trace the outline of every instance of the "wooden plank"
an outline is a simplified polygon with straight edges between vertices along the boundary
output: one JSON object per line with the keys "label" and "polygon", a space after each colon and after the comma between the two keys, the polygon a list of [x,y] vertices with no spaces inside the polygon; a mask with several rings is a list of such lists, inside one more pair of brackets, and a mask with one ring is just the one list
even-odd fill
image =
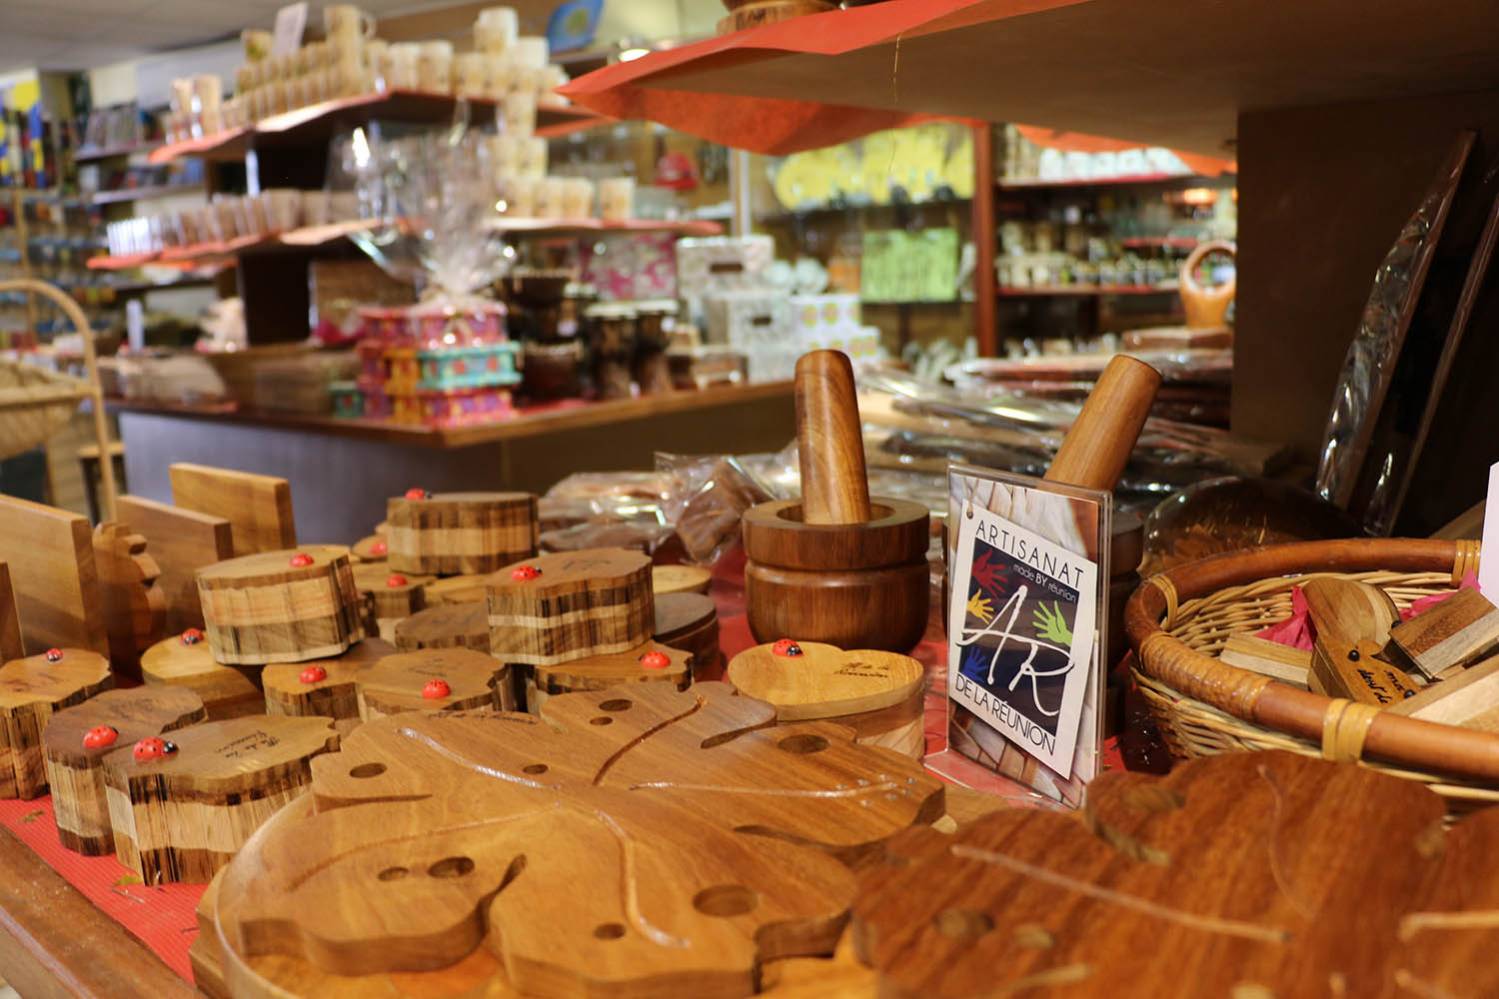
{"label": "wooden plank", "polygon": [[1298,649],[1246,634],[1230,635],[1219,655],[1220,661],[1228,665],[1262,674],[1285,683],[1303,688],[1308,688],[1313,655],[1310,651]]}
{"label": "wooden plank", "polygon": [[0,828],[0,966],[7,983],[28,999],[192,999],[195,992],[119,924],[106,915],[6,829]]}
{"label": "wooden plank", "polygon": [[24,656],[19,617],[16,607],[15,597],[7,563],[0,561],[0,664]]}
{"label": "wooden plank", "polygon": [[197,569],[234,557],[231,524],[225,518],[125,494],[117,499],[117,518],[146,539],[148,551],[161,571],[156,583],[166,599],[166,632],[178,633],[189,628],[203,628],[204,624],[195,578]]}
{"label": "wooden plank", "polygon": [[1499,645],[1499,609],[1476,589],[1463,588],[1440,603],[1407,621],[1400,622],[1390,629],[1390,640],[1427,678],[1434,679],[1451,667],[1468,665]]}
{"label": "wooden plank", "polygon": [[22,627],[23,647],[28,654],[40,653],[51,647],[87,648],[107,656],[109,648],[98,590],[91,531],[88,519],[64,510],[0,495],[0,560],[8,563],[14,595]]}
{"label": "wooden plank", "polygon": [[243,555],[293,548],[297,545],[289,483],[281,478],[187,463],[177,463],[169,466],[174,505],[223,518],[230,522],[235,555]]}
{"label": "wooden plank", "polygon": [[1499,732],[1499,656],[1473,666],[1444,681],[1432,684],[1389,710],[1393,713],[1429,721]]}

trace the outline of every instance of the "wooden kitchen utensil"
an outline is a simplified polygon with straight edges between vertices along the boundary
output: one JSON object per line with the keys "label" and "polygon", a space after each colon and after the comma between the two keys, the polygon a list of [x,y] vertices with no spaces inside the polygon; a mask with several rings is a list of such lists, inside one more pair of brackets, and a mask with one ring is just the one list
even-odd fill
{"label": "wooden kitchen utensil", "polygon": [[235,665],[258,665],[276,662],[296,662],[338,655],[363,636],[359,599],[346,549],[339,546],[308,546],[302,549],[267,552],[236,558],[199,571],[197,578],[208,638],[217,662]]}
{"label": "wooden kitchen utensil", "polygon": [[141,659],[142,678],[146,685],[182,687],[192,691],[202,700],[209,719],[215,721],[263,712],[264,701],[260,686],[260,668],[252,666],[231,666],[216,662],[206,637],[200,629],[189,629],[164,639],[147,649]]}
{"label": "wooden kitchen utensil", "polygon": [[424,588],[436,578],[431,576],[412,575],[397,571],[386,562],[360,563],[352,567],[355,588],[359,592],[365,631],[388,641],[393,641],[396,624],[425,608]]}
{"label": "wooden kitchen utensil", "polygon": [[80,703],[114,685],[107,660],[92,650],[71,648],[51,649],[39,655],[11,661],[0,667],[0,798],[36,798],[47,790],[42,740],[46,728],[54,713]]}
{"label": "wooden kitchen utensil", "polygon": [[486,653],[490,652],[490,635],[487,605],[482,601],[439,605],[428,608],[397,622],[394,629],[394,641],[396,648],[402,651],[413,651],[430,648],[464,647]]}
{"label": "wooden kitchen utensil", "polygon": [[461,711],[483,709],[508,710],[514,707],[508,666],[484,653],[463,648],[447,648],[387,656],[355,677],[355,681],[361,716],[366,722],[389,715],[408,712]]}
{"label": "wooden kitchen utensil", "polygon": [[678,593],[693,593],[704,594],[708,592],[712,576],[709,570],[697,566],[681,565],[653,565],[652,570],[653,591],[658,599],[663,596]]}
{"label": "wooden kitchen utensil", "polygon": [[105,759],[105,779],[118,861],[138,874],[147,885],[181,881],[206,882],[229,861],[262,822],[304,791],[311,778],[309,761],[319,754],[337,749],[339,742],[332,719],[261,716],[242,717],[184,728],[167,738],[138,742],[129,753],[116,753]]}
{"label": "wooden kitchen utensil", "polygon": [[208,720],[202,700],[190,690],[182,687],[147,686],[107,690],[53,716],[43,736],[46,772],[60,841],[66,848],[92,857],[113,853],[115,846],[104,781],[104,760],[113,753],[129,753],[138,740],[156,736]]}
{"label": "wooden kitchen utensil", "polygon": [[488,588],[491,654],[504,662],[547,666],[587,656],[627,651],[649,640],[654,628],[654,606],[650,580],[650,559],[642,554],[620,549],[588,549],[540,556],[504,568],[490,577]]}
{"label": "wooden kitchen utensil", "polygon": [[1499,609],[1476,589],[1461,588],[1451,596],[1406,621],[1398,621],[1389,630],[1390,640],[1408,662],[1429,679],[1436,679],[1451,668],[1466,666],[1499,646]]}
{"label": "wooden kitchen utensil", "polygon": [[22,641],[19,617],[7,562],[0,561],[0,663],[23,657],[25,653]]}
{"label": "wooden kitchen utensil", "polygon": [[124,675],[139,678],[141,654],[164,634],[166,623],[166,595],[157,584],[160,573],[155,561],[147,551],[146,538],[119,522],[104,522],[95,529],[93,540],[98,589],[109,646],[111,668]]}
{"label": "wooden kitchen utensil", "polygon": [[355,680],[379,661],[396,653],[396,647],[378,638],[365,638],[340,656],[302,663],[281,663],[265,667],[262,677],[266,713],[304,717],[311,716],[331,717],[341,722],[361,719]]}
{"label": "wooden kitchen utensil", "polygon": [[186,463],[176,463],[169,470],[174,504],[179,507],[223,518],[230,522],[235,554],[239,556],[291,548],[297,545],[289,483],[282,478]]}
{"label": "wooden kitchen utensil", "polygon": [[166,604],[165,633],[178,634],[188,628],[203,628],[204,624],[195,577],[197,570],[234,556],[230,523],[226,519],[125,494],[117,500],[118,519],[146,540],[147,550],[159,569],[156,586],[164,595]]}
{"label": "wooden kitchen utensil", "polygon": [[693,682],[723,679],[724,665],[719,642],[719,627],[716,606],[711,598],[696,593],[677,593],[655,597],[655,633],[652,638],[660,644],[689,652],[692,656]]}
{"label": "wooden kitchen utensil", "polygon": [[427,607],[451,604],[477,602],[484,603],[487,599],[487,590],[489,574],[464,574],[437,579],[424,587],[424,600]]}
{"label": "wooden kitchen utensil", "polygon": [[824,720],[852,728],[861,744],[882,746],[918,760],[924,751],[923,712],[925,685],[922,663],[907,656],[875,650],[844,651],[830,645],[813,642],[781,641],[752,647],[733,657],[728,666],[727,681],[741,693],[774,704],[780,724],[810,720]]}
{"label": "wooden kitchen utensil", "polygon": [[537,498],[530,493],[443,493],[430,495],[416,489],[406,496],[388,500],[388,562],[394,571],[435,574],[488,573],[536,553],[538,539]]}
{"label": "wooden kitchen utensil", "polygon": [[816,351],[803,355],[796,365],[796,395],[802,500],[762,503],[745,512],[742,522],[748,619],[753,636],[764,643],[788,636],[850,648],[871,648],[904,651],[915,645],[926,628],[930,588],[928,563],[929,515],[925,505],[904,500],[869,497],[852,367],[846,355],[836,351]]}
{"label": "wooden kitchen utensil", "polygon": [[1388,707],[1416,694],[1417,686],[1404,671],[1377,658],[1389,640],[1391,627],[1398,619],[1398,612],[1381,590],[1359,581],[1330,577],[1308,579],[1303,589],[1317,633],[1311,673],[1326,696],[1346,698],[1377,707]]}
{"label": "wooden kitchen utensil", "polygon": [[715,683],[678,692],[665,683],[551,697],[539,718],[512,714],[408,714],[367,723],[348,737],[341,753],[316,759],[310,808],[299,802],[277,816],[231,864],[218,886],[213,919],[236,995],[326,995],[338,985],[360,995],[399,989],[409,994],[493,994],[501,965],[520,994],[728,996],[753,994],[766,964],[779,956],[831,953],[853,894],[853,873],[837,859],[873,858],[891,834],[942,815],[943,787],[910,759],[852,743],[841,727],[816,723],[772,728],[772,708]]}
{"label": "wooden kitchen utensil", "polygon": [[106,656],[109,646],[100,596],[89,520],[70,512],[6,496],[0,496],[0,560],[7,563],[21,624],[24,650],[33,655],[54,647],[88,648]]}
{"label": "wooden kitchen utensil", "polygon": [[626,652],[591,656],[556,665],[535,666],[526,682],[526,710],[536,715],[549,697],[578,691],[607,689],[618,686],[626,687],[638,683],[662,683],[684,691],[692,682],[690,653],[654,642],[648,642]]}

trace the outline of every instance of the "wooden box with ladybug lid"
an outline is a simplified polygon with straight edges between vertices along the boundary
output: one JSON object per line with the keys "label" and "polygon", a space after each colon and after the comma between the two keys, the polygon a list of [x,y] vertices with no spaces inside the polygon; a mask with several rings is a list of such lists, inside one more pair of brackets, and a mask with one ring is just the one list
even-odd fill
{"label": "wooden box with ladybug lid", "polygon": [[386,518],[389,525],[387,564],[392,572],[448,575],[489,573],[536,553],[539,536],[536,496],[526,492],[468,492],[432,494],[415,487],[402,496],[389,499]]}
{"label": "wooden box with ladybug lid", "polygon": [[339,738],[332,718],[254,715],[197,725],[137,741],[128,752],[112,753],[104,758],[105,787],[117,859],[149,885],[179,881],[204,883],[229,862],[260,825],[285,805],[305,792],[311,778],[310,759],[339,748]]}
{"label": "wooden box with ladybug lid", "polygon": [[483,652],[456,647],[397,654],[385,657],[355,677],[360,714],[366,722],[389,715],[415,711],[423,713],[490,709],[511,710],[514,704],[508,667]]}
{"label": "wooden box with ladybug lid", "polygon": [[537,715],[548,697],[583,690],[605,690],[620,685],[639,683],[662,683],[684,691],[693,681],[692,653],[652,641],[621,653],[588,656],[559,664],[534,667],[526,686],[526,710]]}
{"label": "wooden box with ladybug lid", "polygon": [[44,793],[47,785],[43,751],[43,735],[54,713],[84,701],[114,685],[108,661],[95,651],[73,648],[51,648],[40,654],[8,662],[0,667],[0,798],[32,799]]}
{"label": "wooden box with ladybug lid", "polygon": [[353,567],[354,582],[360,597],[365,630],[367,634],[392,642],[396,623],[424,609],[424,587],[436,579],[435,575],[423,575],[398,571],[388,561],[360,563]]}
{"label": "wooden box with ladybug lid", "polygon": [[197,579],[208,640],[216,662],[237,665],[262,665],[274,662],[297,662],[340,654],[364,635],[359,597],[346,547],[311,544],[300,549],[265,552],[224,561],[198,571]]}
{"label": "wooden box with ladybug lid", "polygon": [[65,848],[90,856],[108,855],[115,849],[104,779],[104,761],[114,753],[128,753],[139,740],[155,737],[171,738],[169,732],[208,720],[203,701],[189,688],[157,685],[105,691],[54,716],[43,737],[46,770],[60,842]]}
{"label": "wooden box with ladybug lid", "polygon": [[147,687],[178,687],[193,691],[203,702],[209,721],[262,712],[263,700],[260,685],[260,668],[255,666],[231,666],[217,662],[202,630],[189,627],[181,633],[164,638],[148,648],[141,658],[142,677]]}
{"label": "wooden box with ladybug lid", "polygon": [[652,639],[655,618],[650,558],[640,553],[621,549],[589,549],[551,554],[518,562],[491,575],[488,591],[491,654],[502,661],[535,666],[558,665],[590,656],[626,652]]}

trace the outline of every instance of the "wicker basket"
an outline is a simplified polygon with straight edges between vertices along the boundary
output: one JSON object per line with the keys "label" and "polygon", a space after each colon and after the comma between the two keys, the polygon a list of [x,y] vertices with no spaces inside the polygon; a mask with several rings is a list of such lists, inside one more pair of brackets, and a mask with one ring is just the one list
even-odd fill
{"label": "wicker basket", "polygon": [[1465,573],[1477,571],[1479,552],[1477,542],[1370,539],[1278,545],[1205,559],[1151,577],[1133,595],[1126,610],[1126,627],[1136,656],[1133,674],[1172,752],[1182,758],[1226,752],[1277,749],[1361,764],[1426,784],[1446,798],[1452,814],[1499,802],[1499,734],[1421,721],[1291,687],[1221,662],[1215,656],[1232,634],[1252,633],[1290,616],[1292,587],[1316,575],[1338,575],[1379,586],[1402,609],[1421,596],[1454,588]]}

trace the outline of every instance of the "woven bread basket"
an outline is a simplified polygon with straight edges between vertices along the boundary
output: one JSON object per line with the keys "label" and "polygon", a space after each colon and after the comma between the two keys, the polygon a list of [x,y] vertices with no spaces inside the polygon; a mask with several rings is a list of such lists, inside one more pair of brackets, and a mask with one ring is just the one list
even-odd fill
{"label": "woven bread basket", "polygon": [[1361,539],[1276,545],[1203,559],[1151,577],[1134,593],[1125,611],[1126,628],[1135,656],[1132,672],[1173,755],[1189,758],[1225,752],[1279,749],[1340,761],[1352,761],[1408,779],[1422,781],[1447,799],[1450,815],[1499,802],[1499,734],[1385,714],[1369,706],[1302,690],[1220,662],[1215,656],[1231,635],[1254,632],[1291,616],[1291,589],[1317,575],[1335,575],[1366,582],[1383,590],[1402,610],[1420,597],[1455,588],[1466,573],[1478,571],[1479,545],[1472,541]]}

